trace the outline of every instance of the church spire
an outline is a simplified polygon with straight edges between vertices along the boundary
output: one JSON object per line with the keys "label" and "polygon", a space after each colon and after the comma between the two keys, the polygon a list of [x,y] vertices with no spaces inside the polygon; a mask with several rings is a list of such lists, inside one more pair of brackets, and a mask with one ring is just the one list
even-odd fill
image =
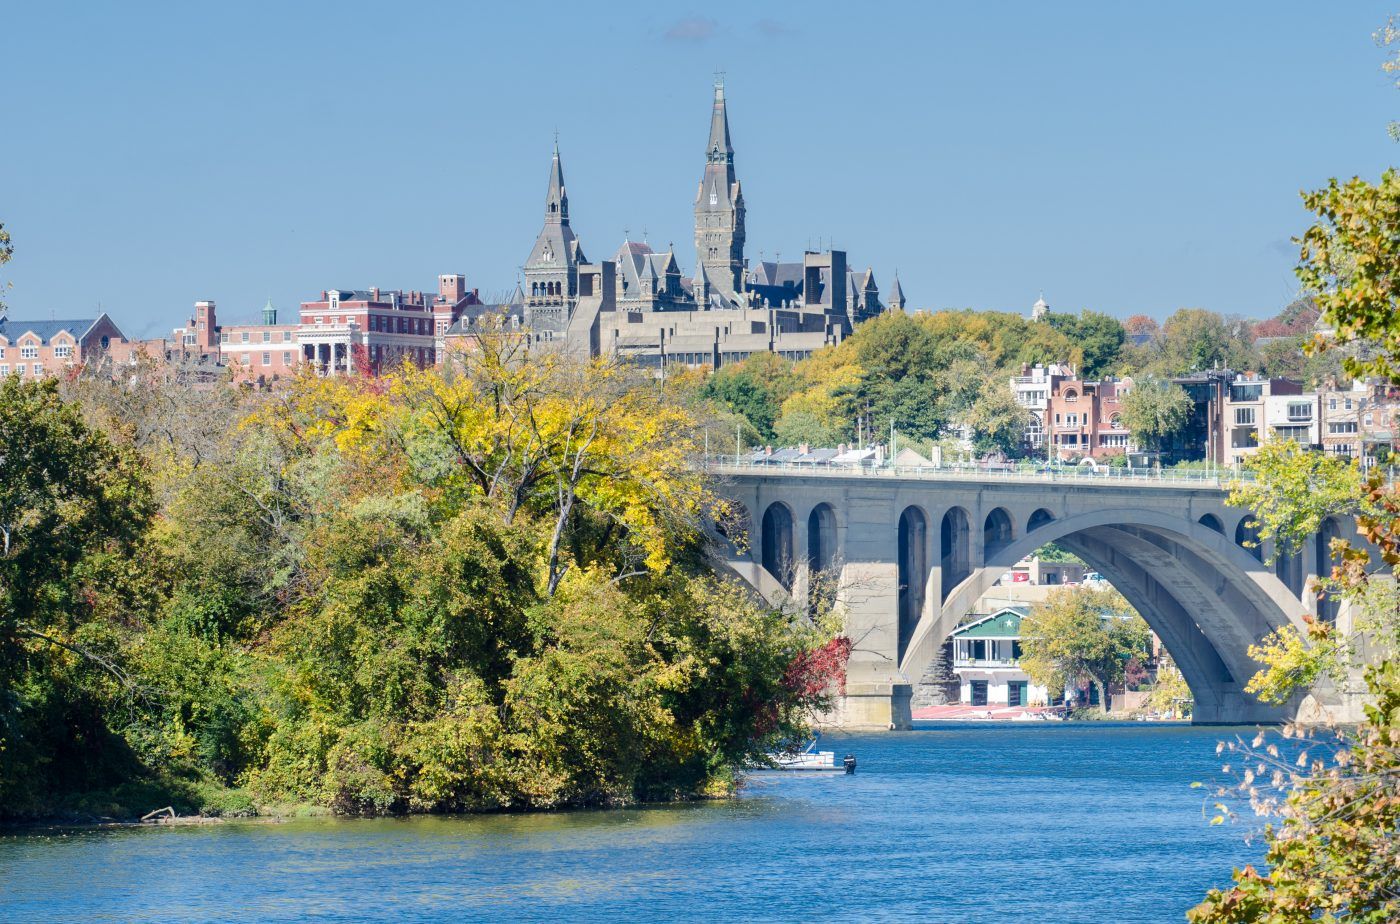
{"label": "church spire", "polygon": [[705,166],[695,202],[695,235],[698,263],[703,264],[710,282],[718,294],[735,301],[743,289],[743,253],[745,237],[745,204],[734,166],[734,154],[730,137],[723,80],[716,80],[710,130],[706,151]]}
{"label": "church spire", "polygon": [[558,143],[556,137],[551,166],[550,176],[546,202],[546,222],[568,225],[569,221],[568,212],[568,201],[564,181]]}
{"label": "church spire", "polygon": [[709,140],[707,147],[707,162],[712,163],[732,164],[733,154],[728,125],[723,79],[716,79],[714,90],[714,100]]}

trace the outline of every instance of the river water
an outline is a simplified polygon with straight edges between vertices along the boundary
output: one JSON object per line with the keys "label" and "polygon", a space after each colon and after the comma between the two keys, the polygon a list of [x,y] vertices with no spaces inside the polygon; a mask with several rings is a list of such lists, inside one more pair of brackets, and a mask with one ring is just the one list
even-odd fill
{"label": "river water", "polygon": [[940,725],[881,735],[825,736],[821,747],[858,755],[857,775],[774,773],[754,775],[739,798],[723,802],[639,809],[526,815],[364,820],[311,819],[280,824],[230,823],[213,826],[30,833],[0,837],[0,921],[297,921],[301,920],[830,921],[912,920],[958,922],[1178,922],[1209,886],[1228,882],[1231,867],[1260,860],[1261,847],[1245,845],[1241,828],[1208,825],[1201,792],[1189,783],[1217,779],[1216,742],[1235,733],[1228,729],[1087,723],[1055,725]]}

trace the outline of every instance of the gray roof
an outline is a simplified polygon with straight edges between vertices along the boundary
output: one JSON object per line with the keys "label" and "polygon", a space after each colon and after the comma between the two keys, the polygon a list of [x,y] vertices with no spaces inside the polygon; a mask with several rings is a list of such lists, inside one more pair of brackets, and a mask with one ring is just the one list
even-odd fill
{"label": "gray roof", "polygon": [[891,303],[901,303],[905,301],[905,297],[897,273],[895,274],[889,298]]}
{"label": "gray roof", "polygon": [[38,336],[43,344],[48,344],[52,338],[61,332],[67,332],[76,340],[80,338],[97,323],[98,318],[63,320],[23,320],[0,317],[0,334],[12,341],[27,333],[33,333]]}

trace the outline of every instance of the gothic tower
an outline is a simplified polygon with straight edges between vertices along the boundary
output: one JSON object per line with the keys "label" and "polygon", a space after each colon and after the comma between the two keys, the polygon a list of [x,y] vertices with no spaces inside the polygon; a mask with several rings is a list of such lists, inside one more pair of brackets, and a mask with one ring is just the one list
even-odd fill
{"label": "gothic tower", "polygon": [[524,267],[526,320],[536,330],[546,334],[562,332],[566,328],[570,310],[578,295],[578,266],[587,261],[569,224],[568,201],[558,146],[556,141],[551,166],[545,206],[544,224]]}
{"label": "gothic tower", "polygon": [[745,208],[739,182],[736,177],[728,124],[723,84],[720,80],[715,86],[711,125],[704,172],[695,202],[697,263],[704,268],[717,294],[733,300],[742,289]]}

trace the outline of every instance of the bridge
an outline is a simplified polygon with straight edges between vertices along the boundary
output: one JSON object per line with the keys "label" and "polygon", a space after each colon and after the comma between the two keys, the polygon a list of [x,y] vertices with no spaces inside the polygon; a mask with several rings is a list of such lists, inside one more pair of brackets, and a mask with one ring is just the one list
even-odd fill
{"label": "bridge", "polygon": [[1225,505],[1230,474],[1192,473],[1176,477],[1154,472],[1073,473],[780,465],[737,462],[710,465],[748,525],[749,543],[730,543],[728,565],[771,601],[806,605],[811,595],[832,587],[854,645],[835,723],[854,728],[909,727],[912,689],[935,659],[945,639],[1014,563],[1051,541],[1072,552],[1105,577],[1141,613],[1178,665],[1194,697],[1196,723],[1354,720],[1361,711],[1356,696],[1325,683],[1281,706],[1258,702],[1243,687],[1260,666],[1246,650],[1271,630],[1290,623],[1301,630],[1305,613],[1349,625],[1350,612],[1307,591],[1310,576],[1330,571],[1328,548],[1332,537],[1355,538],[1353,523],[1334,518],[1301,550],[1267,565],[1271,548],[1259,539],[1247,511]]}

